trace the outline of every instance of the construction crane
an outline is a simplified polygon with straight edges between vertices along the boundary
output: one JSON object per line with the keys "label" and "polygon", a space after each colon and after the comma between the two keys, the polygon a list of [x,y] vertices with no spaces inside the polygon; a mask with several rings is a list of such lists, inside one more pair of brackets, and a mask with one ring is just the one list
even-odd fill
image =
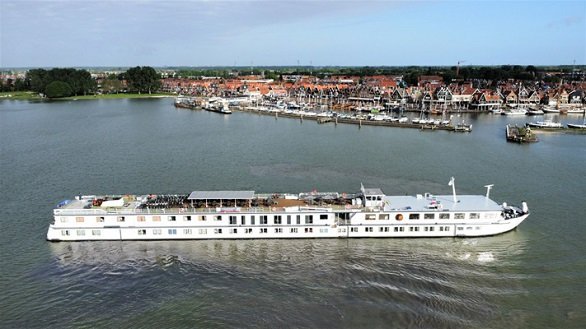
{"label": "construction crane", "polygon": [[465,60],[460,60],[457,62],[456,77],[458,77],[459,73],[460,64],[464,63],[467,61]]}

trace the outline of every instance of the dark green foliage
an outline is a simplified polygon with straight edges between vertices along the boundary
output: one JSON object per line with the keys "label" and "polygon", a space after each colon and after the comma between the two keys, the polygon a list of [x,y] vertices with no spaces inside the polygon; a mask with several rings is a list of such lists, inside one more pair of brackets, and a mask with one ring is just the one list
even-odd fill
{"label": "dark green foliage", "polygon": [[87,70],[78,70],[70,68],[55,68],[50,70],[38,69],[29,70],[26,75],[26,80],[30,86],[30,89],[38,93],[44,93],[49,85],[50,84],[55,81],[59,81],[67,83],[71,90],[71,95],[85,95],[89,92],[94,92],[96,85],[95,81]]}
{"label": "dark green foliage", "polygon": [[138,92],[139,94],[148,92],[150,94],[159,90],[160,86],[160,75],[151,67],[146,66],[142,67],[137,66],[126,71],[125,75],[130,91]]}
{"label": "dark green foliage", "polygon": [[45,91],[45,95],[49,98],[59,98],[71,96],[73,93],[71,86],[67,83],[62,81],[54,81],[50,83],[46,87]]}

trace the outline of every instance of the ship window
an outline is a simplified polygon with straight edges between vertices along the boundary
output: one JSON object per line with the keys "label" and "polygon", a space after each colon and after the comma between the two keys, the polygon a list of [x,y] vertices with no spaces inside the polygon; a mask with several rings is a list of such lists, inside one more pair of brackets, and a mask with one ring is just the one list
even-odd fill
{"label": "ship window", "polygon": [[157,222],[161,221],[161,217],[159,216],[153,216],[152,219],[153,222]]}
{"label": "ship window", "polygon": [[480,214],[478,213],[470,213],[469,216],[470,219],[478,219],[480,218]]}
{"label": "ship window", "polygon": [[398,227],[394,227],[394,232],[398,232],[399,230],[399,228]]}
{"label": "ship window", "polygon": [[229,216],[229,224],[232,225],[236,225],[237,223],[237,216]]}
{"label": "ship window", "polygon": [[100,236],[101,235],[101,231],[99,230],[92,230],[92,235],[96,236]]}
{"label": "ship window", "polygon": [[162,230],[160,229],[153,229],[153,234],[156,235],[160,235],[162,234]]}
{"label": "ship window", "polygon": [[461,227],[457,227],[457,230],[461,231],[462,230],[465,228]]}
{"label": "ship window", "polygon": [[455,213],[455,214],[454,218],[457,219],[463,219],[465,218],[465,214],[463,213]]}
{"label": "ship window", "polygon": [[175,235],[177,234],[177,230],[175,229],[168,229],[168,234],[171,235]]}
{"label": "ship window", "polygon": [[241,225],[245,225],[245,218],[246,218],[243,214],[241,217]]}
{"label": "ship window", "polygon": [[373,227],[365,227],[365,232],[373,232]]}
{"label": "ship window", "polygon": [[290,231],[290,233],[298,233],[298,228],[291,228]]}
{"label": "ship window", "polygon": [[183,232],[185,235],[191,235],[192,233],[192,229],[190,228],[186,228],[188,229],[184,229]]}
{"label": "ship window", "polygon": [[282,228],[275,228],[275,233],[282,233]]}
{"label": "ship window", "polygon": [[291,215],[287,215],[287,225],[290,225],[291,223]]}
{"label": "ship window", "polygon": [[169,216],[168,219],[170,221],[176,221],[176,216]]}
{"label": "ship window", "polygon": [[139,229],[138,231],[138,235],[146,235],[146,230],[144,229]]}
{"label": "ship window", "polygon": [[65,217],[60,217],[60,221],[64,223],[67,222],[67,218]]}
{"label": "ship window", "polygon": [[418,232],[419,231],[419,227],[415,227],[414,230],[414,231]]}
{"label": "ship window", "polygon": [[207,229],[199,229],[198,232],[198,234],[205,235],[203,234],[207,234]]}
{"label": "ship window", "polygon": [[413,227],[409,227],[409,231],[411,232],[415,229]]}
{"label": "ship window", "polygon": [[427,231],[425,232],[429,231],[429,227],[424,227],[424,231]]}
{"label": "ship window", "polygon": [[187,221],[191,221],[192,219],[192,218],[189,214],[188,216],[184,216],[184,220]]}
{"label": "ship window", "polygon": [[221,228],[218,228],[214,229],[214,234],[222,234],[222,230]]}
{"label": "ship window", "polygon": [[274,217],[274,224],[278,225],[282,224],[282,217],[281,215],[277,215],[275,216]]}
{"label": "ship window", "polygon": [[320,228],[320,233],[328,233],[328,228]]}
{"label": "ship window", "polygon": [[351,227],[350,232],[358,232],[358,227]]}
{"label": "ship window", "polygon": [[253,214],[251,217],[251,225],[255,225],[255,217]]}
{"label": "ship window", "polygon": [[231,228],[230,230],[229,228],[229,233],[232,234],[237,234],[237,228]]}
{"label": "ship window", "polygon": [[449,226],[445,226],[444,229],[445,231],[449,231],[450,229],[450,227]]}
{"label": "ship window", "polygon": [[321,214],[320,216],[320,220],[326,220],[328,219],[328,215],[326,214]]}
{"label": "ship window", "polygon": [[404,227],[400,227],[399,230],[401,232],[405,231],[404,230]]}
{"label": "ship window", "polygon": [[84,217],[76,217],[76,222],[84,222]]}
{"label": "ship window", "polygon": [[365,220],[374,220],[376,219],[376,215],[374,214],[366,214],[365,216]]}
{"label": "ship window", "polygon": [[297,215],[296,218],[296,224],[299,225],[301,224],[301,215]]}
{"label": "ship window", "polygon": [[144,222],[145,220],[145,216],[137,216],[137,221],[140,222]]}
{"label": "ship window", "polygon": [[450,219],[450,214],[448,213],[440,213],[439,215],[439,219]]}
{"label": "ship window", "polygon": [[469,226],[470,227],[466,227],[467,230],[472,230],[473,227]]}
{"label": "ship window", "polygon": [[96,222],[104,222],[105,218],[103,217],[96,217]]}
{"label": "ship window", "polygon": [[61,230],[62,237],[63,236],[68,236],[70,235],[69,230]]}
{"label": "ship window", "polygon": [[266,228],[260,228],[259,232],[262,233],[268,233],[268,229]]}
{"label": "ship window", "polygon": [[215,217],[214,215],[214,220],[219,221],[221,221],[222,220],[222,216],[220,215],[216,215]]}
{"label": "ship window", "polygon": [[433,213],[425,213],[424,215],[424,219],[435,219],[435,214]]}
{"label": "ship window", "polygon": [[203,215],[199,217],[199,220],[202,221],[206,221],[207,219],[205,215]]}
{"label": "ship window", "polygon": [[125,221],[125,217],[123,216],[118,216],[117,219],[118,222],[123,222]]}
{"label": "ship window", "polygon": [[85,236],[85,230],[77,230],[76,232],[77,236]]}
{"label": "ship window", "polygon": [[389,214],[380,214],[379,216],[379,220],[389,220]]}
{"label": "ship window", "polygon": [[262,225],[267,225],[268,223],[268,216],[266,215],[261,215],[260,218],[259,224]]}
{"label": "ship window", "polygon": [[439,229],[439,231],[444,231],[444,227],[442,226],[440,226]]}
{"label": "ship window", "polygon": [[305,233],[312,233],[313,232],[313,228],[309,227],[310,228],[305,228]]}
{"label": "ship window", "polygon": [[253,229],[252,231],[252,228],[246,228],[245,231],[245,233],[252,233]]}
{"label": "ship window", "polygon": [[418,220],[420,217],[420,215],[418,214],[410,214],[409,217],[410,220]]}
{"label": "ship window", "polygon": [[313,215],[305,215],[305,224],[313,224]]}

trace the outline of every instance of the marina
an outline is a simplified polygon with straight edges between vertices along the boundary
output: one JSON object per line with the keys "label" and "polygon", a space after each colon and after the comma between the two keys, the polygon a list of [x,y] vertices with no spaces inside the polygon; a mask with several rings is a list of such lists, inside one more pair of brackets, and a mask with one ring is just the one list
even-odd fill
{"label": "marina", "polygon": [[449,183],[453,190],[453,195],[418,194],[414,196],[387,196],[378,188],[361,188],[359,193],[352,194],[332,192],[285,193],[258,194],[253,191],[194,191],[189,194],[177,195],[78,196],[73,200],[63,200],[54,211],[54,220],[48,229],[47,241],[202,239],[333,238],[450,237],[474,237],[500,234],[514,229],[528,217],[529,210],[525,201],[519,207],[496,203],[488,198],[493,185],[487,185],[486,196],[472,195],[456,195],[455,182],[453,177]]}

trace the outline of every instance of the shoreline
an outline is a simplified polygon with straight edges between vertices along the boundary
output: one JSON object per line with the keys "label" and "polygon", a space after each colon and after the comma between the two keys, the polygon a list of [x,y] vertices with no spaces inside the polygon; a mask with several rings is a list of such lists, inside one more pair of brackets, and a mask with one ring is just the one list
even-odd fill
{"label": "shoreline", "polygon": [[113,94],[91,95],[83,95],[52,99],[42,98],[37,94],[33,92],[2,92],[0,95],[0,101],[5,100],[37,101],[59,101],[82,100],[114,99],[135,99],[158,98],[172,98],[177,96],[174,94],[161,93],[151,94],[141,94],[127,93]]}

